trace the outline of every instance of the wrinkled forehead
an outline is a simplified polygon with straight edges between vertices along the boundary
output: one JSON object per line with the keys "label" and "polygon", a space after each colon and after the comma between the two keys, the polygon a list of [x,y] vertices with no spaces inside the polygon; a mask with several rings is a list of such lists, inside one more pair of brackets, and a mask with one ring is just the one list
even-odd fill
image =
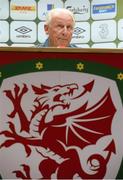
{"label": "wrinkled forehead", "polygon": [[51,23],[57,23],[70,24],[73,26],[74,26],[74,23],[73,19],[70,14],[64,13],[60,14],[62,13],[57,12],[53,14],[51,19]]}

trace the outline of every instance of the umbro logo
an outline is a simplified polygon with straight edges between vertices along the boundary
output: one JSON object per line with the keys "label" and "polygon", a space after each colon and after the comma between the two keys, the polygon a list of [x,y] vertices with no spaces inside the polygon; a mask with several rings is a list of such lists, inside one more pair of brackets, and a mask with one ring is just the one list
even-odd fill
{"label": "umbro logo", "polygon": [[32,31],[32,29],[28,28],[26,26],[22,26],[14,30],[22,34],[26,34]]}
{"label": "umbro logo", "polygon": [[74,30],[74,34],[77,35],[81,34],[81,33],[85,32],[85,29],[79,28],[81,27],[76,27]]}

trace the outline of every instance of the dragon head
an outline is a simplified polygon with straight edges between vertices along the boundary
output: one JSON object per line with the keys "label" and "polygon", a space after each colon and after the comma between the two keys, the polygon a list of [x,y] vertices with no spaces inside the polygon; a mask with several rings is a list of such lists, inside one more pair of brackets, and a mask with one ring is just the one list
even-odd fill
{"label": "dragon head", "polygon": [[48,107],[48,108],[53,110],[56,106],[60,106],[64,109],[65,108],[69,108],[70,102],[70,101],[73,97],[74,95],[74,91],[78,89],[78,85],[76,84],[68,84],[66,85],[62,85],[64,86],[59,85],[53,86],[53,87],[41,85],[41,87],[39,88],[35,86],[32,86],[33,90],[34,91],[36,95],[40,95],[34,100],[37,101],[38,101],[42,107],[42,108],[47,107]]}
{"label": "dragon head", "polygon": [[32,85],[32,88],[35,94],[38,95],[34,101],[34,102],[38,104],[37,107],[35,104],[35,111],[33,113],[33,117],[38,113],[43,110],[45,110],[47,112],[52,112],[52,114],[60,114],[64,113],[65,108],[66,109],[69,109],[71,102],[75,95],[74,96],[74,91],[78,89],[78,85],[74,83],[73,84],[61,85],[51,86],[53,87],[49,86],[42,85],[39,87]]}

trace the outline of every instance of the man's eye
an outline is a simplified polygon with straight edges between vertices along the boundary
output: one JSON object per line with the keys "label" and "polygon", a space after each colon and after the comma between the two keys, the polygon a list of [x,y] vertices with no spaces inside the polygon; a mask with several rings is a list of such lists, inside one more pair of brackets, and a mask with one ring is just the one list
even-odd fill
{"label": "man's eye", "polygon": [[69,30],[72,30],[74,28],[71,26],[67,26],[68,31]]}
{"label": "man's eye", "polygon": [[62,28],[64,26],[62,25],[58,25],[59,28]]}

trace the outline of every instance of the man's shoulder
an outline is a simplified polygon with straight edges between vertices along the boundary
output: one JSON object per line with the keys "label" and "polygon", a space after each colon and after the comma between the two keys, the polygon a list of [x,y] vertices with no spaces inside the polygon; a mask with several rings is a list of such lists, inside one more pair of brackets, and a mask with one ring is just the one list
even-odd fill
{"label": "man's shoulder", "polygon": [[[36,48],[49,47],[48,45],[48,41],[44,41],[46,42],[43,44],[40,43],[35,45]],[[67,47],[73,48],[77,48],[78,47],[74,44],[71,44]]]}
{"label": "man's shoulder", "polygon": [[70,44],[69,47],[73,48],[77,48],[78,47],[74,44]]}

